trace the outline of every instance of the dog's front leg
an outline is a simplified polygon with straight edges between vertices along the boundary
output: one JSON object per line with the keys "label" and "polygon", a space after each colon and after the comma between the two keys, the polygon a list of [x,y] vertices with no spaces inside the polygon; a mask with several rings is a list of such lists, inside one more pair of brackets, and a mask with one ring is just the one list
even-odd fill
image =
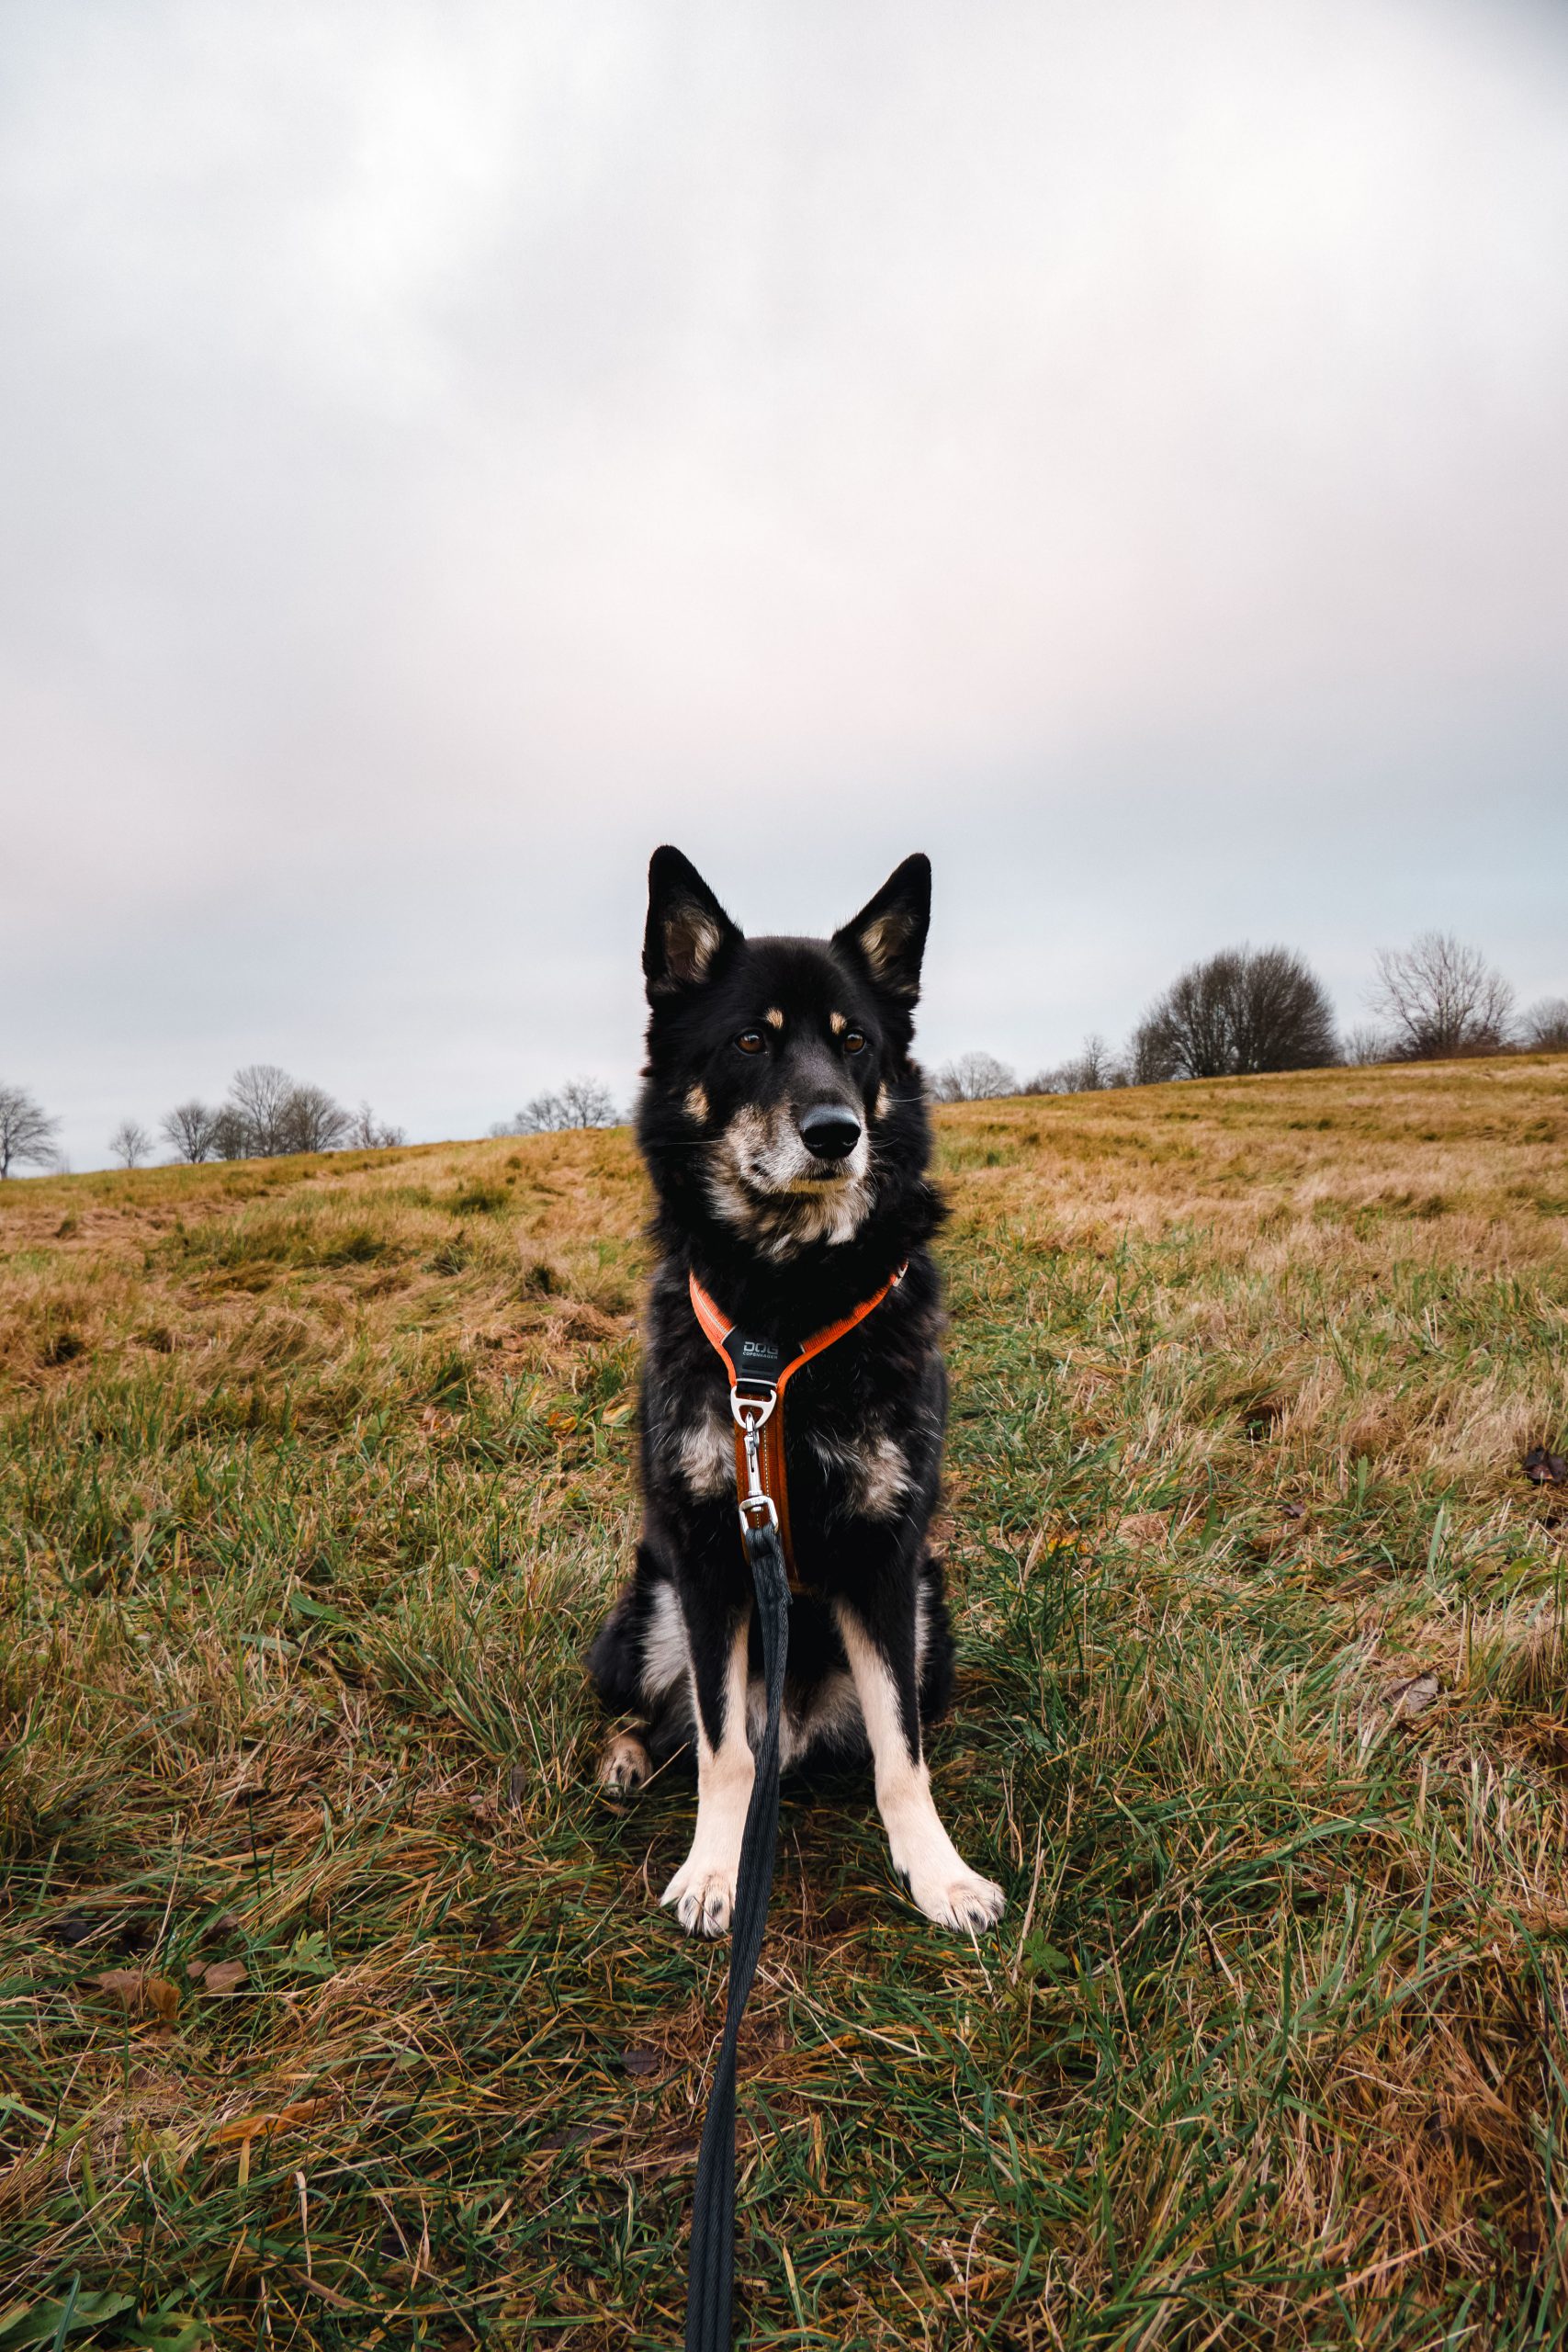
{"label": "dog's front leg", "polygon": [[754,1777],[754,1764],[747,1732],[747,1692],[750,1609],[748,1603],[730,1623],[728,1639],[713,1647],[689,1641],[698,1765],[698,1811],[693,1843],[686,1860],[664,1891],[661,1903],[674,1905],[682,1925],[691,1933],[715,1937],[728,1930],[734,1905],[743,1830]]}
{"label": "dog's front leg", "polygon": [[895,1633],[886,1647],[875,1640],[852,1608],[841,1600],[836,1606],[837,1620],[873,1755],[878,1807],[886,1830],[894,1866],[907,1883],[916,1905],[935,1923],[961,1931],[986,1930],[1001,1916],[1005,1899],[1001,1889],[969,1868],[960,1857],[938,1815],[921,1748],[912,1623],[904,1657]]}

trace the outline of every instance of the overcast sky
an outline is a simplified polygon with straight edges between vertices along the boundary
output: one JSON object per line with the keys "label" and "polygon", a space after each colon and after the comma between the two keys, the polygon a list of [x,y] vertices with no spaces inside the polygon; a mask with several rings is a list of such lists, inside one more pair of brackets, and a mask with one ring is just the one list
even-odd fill
{"label": "overcast sky", "polygon": [[933,854],[937,896],[921,1039],[928,1060],[979,1046],[1032,1069],[1098,1028],[1117,1038],[1184,959],[1240,939],[1303,946],[1356,1019],[1374,948],[1435,923],[1475,940],[1532,996],[1568,989],[1568,9],[1512,0],[945,0],[388,3],[0,4],[0,1069],[59,1111],[74,1165],[102,1164],[110,1129],[270,1058],[429,1137],[479,1133],[539,1087],[584,1070],[630,1091],[641,1046],[637,961],[647,853],[674,839],[748,928],[825,930],[914,846]]}

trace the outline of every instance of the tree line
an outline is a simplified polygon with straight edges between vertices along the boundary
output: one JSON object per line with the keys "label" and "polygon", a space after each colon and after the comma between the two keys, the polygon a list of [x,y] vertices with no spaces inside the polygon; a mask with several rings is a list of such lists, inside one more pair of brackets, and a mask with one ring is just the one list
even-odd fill
{"label": "tree line", "polygon": [[[1119,1054],[1093,1034],[1072,1060],[1020,1081],[1016,1070],[988,1052],[970,1052],[941,1066],[929,1076],[929,1091],[937,1102],[1065,1092],[1348,1064],[1368,1065],[1519,1050],[1568,1050],[1568,998],[1548,998],[1516,1018],[1513,988],[1478,952],[1449,933],[1428,932],[1403,949],[1379,951],[1369,1006],[1375,1018],[1340,1035],[1326,990],[1302,954],[1282,946],[1227,948],[1184,969],[1147,1011]],[[498,1136],[614,1125],[620,1116],[609,1088],[588,1077],[536,1096],[490,1132]]]}
{"label": "tree line", "polygon": [[[1346,1064],[1363,1066],[1506,1052],[1568,1050],[1568,998],[1552,996],[1517,1014],[1513,988],[1479,951],[1447,933],[1427,932],[1402,949],[1380,951],[1368,1002],[1371,1019],[1340,1036],[1324,984],[1299,952],[1281,946],[1229,948],[1186,967],[1149,1008],[1120,1053],[1092,1034],[1073,1059],[1020,1082],[1015,1070],[989,1053],[972,1052],[943,1064],[930,1076],[930,1093],[939,1102],[1066,1092]],[[296,1080],[275,1064],[254,1064],[237,1070],[225,1101],[213,1106],[194,1099],[177,1105],[160,1121],[159,1134],[175,1160],[195,1162],[400,1145],[403,1130],[378,1121],[367,1103],[352,1114],[321,1088]],[[581,1076],[536,1096],[490,1131],[495,1137],[615,1125],[621,1116],[608,1086]],[[0,1180],[17,1165],[56,1165],[58,1124],[25,1088],[0,1082]],[[116,1159],[130,1169],[152,1158],[156,1139],[139,1121],[128,1117],[109,1140]]]}
{"label": "tree line", "polygon": [[[134,1168],[152,1159],[160,1136],[174,1162],[231,1160],[350,1148],[385,1148],[405,1141],[402,1129],[378,1120],[367,1103],[353,1114],[318,1085],[296,1080],[275,1064],[254,1064],[236,1071],[226,1099],[214,1106],[193,1098],[174,1107],[159,1123],[158,1138],[135,1117],[122,1120],[109,1139],[109,1148],[121,1166]],[[26,1088],[0,1083],[0,1181],[9,1176],[13,1165],[58,1165],[58,1119],[49,1114]]]}
{"label": "tree line", "polygon": [[1380,951],[1369,1000],[1370,1020],[1340,1036],[1324,985],[1300,953],[1281,946],[1229,948],[1185,968],[1146,1012],[1120,1053],[1092,1034],[1074,1058],[1020,1083],[1014,1071],[989,1053],[970,1053],[942,1066],[932,1074],[931,1091],[937,1101],[971,1100],[1017,1093],[1056,1093],[1348,1064],[1362,1066],[1506,1052],[1568,1049],[1568,998],[1550,998],[1517,1015],[1513,988],[1479,951],[1446,933],[1427,932],[1404,948]]}

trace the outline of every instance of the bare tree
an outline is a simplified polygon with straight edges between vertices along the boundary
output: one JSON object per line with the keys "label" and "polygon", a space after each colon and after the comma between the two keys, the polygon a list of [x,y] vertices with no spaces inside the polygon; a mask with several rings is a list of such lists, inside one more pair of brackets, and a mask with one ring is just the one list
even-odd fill
{"label": "bare tree", "polygon": [[1018,1082],[1014,1070],[989,1053],[976,1050],[963,1055],[935,1069],[928,1083],[932,1101],[945,1102],[999,1098],[1018,1092]]}
{"label": "bare tree", "polygon": [[568,1125],[563,1103],[558,1094],[546,1091],[531,1099],[515,1114],[509,1132],[520,1135],[563,1130]]}
{"label": "bare tree", "polygon": [[211,1125],[210,1148],[212,1155],[220,1160],[233,1161],[252,1156],[253,1145],[251,1134],[243,1114],[233,1103],[224,1103],[213,1115]]}
{"label": "bare tree", "polygon": [[1339,1058],[1332,1012],[1325,989],[1302,956],[1283,946],[1256,950],[1245,946],[1222,952],[1184,970],[1138,1025],[1130,1057],[1136,1082],[1257,1073],[1330,1065]]}
{"label": "bare tree", "polygon": [[542,1092],[519,1109],[511,1122],[501,1124],[492,1133],[522,1135],[577,1128],[595,1128],[617,1124],[616,1108],[610,1089],[597,1080],[582,1077],[567,1081],[558,1092]]}
{"label": "bare tree", "polygon": [[559,1101],[564,1115],[562,1125],[570,1127],[592,1128],[612,1125],[617,1123],[617,1110],[610,1089],[601,1081],[587,1076],[568,1080],[560,1089]]}
{"label": "bare tree", "polygon": [[1449,933],[1427,931],[1404,949],[1378,952],[1377,978],[1370,996],[1371,1005],[1391,1023],[1393,1058],[1429,1059],[1497,1051],[1508,1044],[1514,989],[1478,951]]}
{"label": "bare tree", "polygon": [[326,1091],[310,1084],[293,1084],[282,1103],[279,1125],[282,1150],[298,1153],[329,1151],[341,1147],[351,1135],[352,1120],[341,1105]]}
{"label": "bare tree", "polygon": [[350,1123],[346,1141],[351,1148],[365,1149],[382,1149],[402,1145],[407,1140],[404,1132],[400,1126],[377,1121],[368,1102],[363,1102]]}
{"label": "bare tree", "polygon": [[1525,1014],[1521,1023],[1522,1042],[1528,1049],[1535,1051],[1568,1051],[1568,998],[1558,997],[1541,1000]]}
{"label": "bare tree", "polygon": [[1127,1048],[1125,1066],[1127,1082],[1134,1087],[1164,1082],[1178,1073],[1173,1069],[1169,1037],[1164,1024],[1150,1017],[1140,1023],[1134,1032]]}
{"label": "bare tree", "polygon": [[193,1164],[206,1160],[214,1152],[217,1114],[208,1106],[193,1099],[176,1106],[161,1121],[161,1132],[179,1159]]}
{"label": "bare tree", "polygon": [[220,1158],[267,1157],[337,1148],[350,1138],[353,1124],[347,1112],[322,1088],[297,1081],[276,1065],[249,1065],[235,1073],[229,1098],[214,1122],[213,1148]]}
{"label": "bare tree", "polygon": [[139,1122],[131,1118],[123,1119],[109,1138],[109,1148],[123,1167],[129,1170],[139,1166],[149,1155],[152,1148],[153,1138]]}
{"label": "bare tree", "polygon": [[247,1065],[237,1071],[231,1080],[228,1103],[243,1124],[248,1146],[247,1156],[268,1157],[287,1153],[291,1148],[288,1127],[289,1100],[295,1090],[295,1082],[280,1067],[269,1064]]}
{"label": "bare tree", "polygon": [[8,1179],[13,1162],[50,1166],[57,1160],[54,1138],[59,1127],[58,1119],[47,1114],[27,1089],[0,1082],[0,1180]]}

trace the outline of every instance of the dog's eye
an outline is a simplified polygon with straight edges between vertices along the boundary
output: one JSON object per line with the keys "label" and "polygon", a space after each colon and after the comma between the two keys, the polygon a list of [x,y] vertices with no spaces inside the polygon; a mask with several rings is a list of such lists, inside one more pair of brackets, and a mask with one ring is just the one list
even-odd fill
{"label": "dog's eye", "polygon": [[844,1034],[843,1042],[845,1050],[852,1054],[858,1054],[864,1050],[867,1041],[864,1034],[855,1029],[850,1029]]}
{"label": "dog's eye", "polygon": [[761,1032],[755,1029],[749,1029],[739,1034],[735,1042],[741,1051],[750,1055],[757,1055],[765,1050],[765,1041]]}

